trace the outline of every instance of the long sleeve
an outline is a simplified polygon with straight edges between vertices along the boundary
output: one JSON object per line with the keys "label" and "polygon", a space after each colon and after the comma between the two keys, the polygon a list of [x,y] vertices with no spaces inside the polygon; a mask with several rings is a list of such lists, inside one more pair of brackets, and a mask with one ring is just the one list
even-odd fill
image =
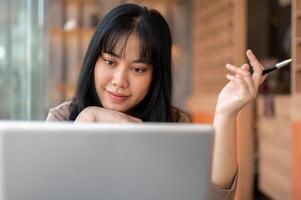
{"label": "long sleeve", "polygon": [[237,186],[238,172],[237,172],[234,177],[231,187],[228,189],[222,189],[216,186],[215,184],[211,183],[210,190],[210,200],[233,200],[235,195],[236,188]]}
{"label": "long sleeve", "polygon": [[69,119],[70,111],[69,107],[71,102],[69,101],[67,101],[61,104],[56,107],[50,109],[46,118],[46,122],[63,121],[68,121]]}

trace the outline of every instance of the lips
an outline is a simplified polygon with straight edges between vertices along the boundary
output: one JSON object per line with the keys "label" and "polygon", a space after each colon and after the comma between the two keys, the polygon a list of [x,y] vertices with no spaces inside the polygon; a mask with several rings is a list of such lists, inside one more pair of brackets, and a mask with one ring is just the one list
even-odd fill
{"label": "lips", "polygon": [[127,100],[127,98],[131,95],[126,95],[110,91],[106,90],[107,95],[112,102],[115,102],[120,103],[126,100]]}

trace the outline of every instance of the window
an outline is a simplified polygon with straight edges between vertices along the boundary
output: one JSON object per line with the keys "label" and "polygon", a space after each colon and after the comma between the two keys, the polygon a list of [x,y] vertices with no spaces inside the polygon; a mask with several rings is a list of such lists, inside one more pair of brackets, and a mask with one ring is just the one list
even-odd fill
{"label": "window", "polygon": [[44,22],[43,17],[43,0],[11,0],[9,1],[0,1],[0,119],[15,119],[19,120],[40,119],[44,118],[43,105],[44,105],[43,92],[44,83],[43,82],[43,57],[44,53],[43,42],[43,26]]}

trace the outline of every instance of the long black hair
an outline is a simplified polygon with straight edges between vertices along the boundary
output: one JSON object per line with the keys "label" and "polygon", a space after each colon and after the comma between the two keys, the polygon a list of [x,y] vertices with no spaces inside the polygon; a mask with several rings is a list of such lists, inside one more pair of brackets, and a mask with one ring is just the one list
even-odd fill
{"label": "long black hair", "polygon": [[70,108],[71,113],[69,119],[74,121],[82,110],[89,106],[97,106],[102,107],[102,105],[96,91],[94,76],[94,70],[95,64],[102,53],[112,53],[120,40],[126,38],[124,46],[128,38],[133,34],[137,35],[140,41],[140,56],[144,61],[152,66],[152,81],[148,92],[144,99],[137,105],[133,109],[131,114],[145,121],[154,122],[169,122],[173,121],[171,108],[172,90],[171,55],[171,49],[172,41],[170,31],[166,21],[158,11],[134,4],[123,4],[114,8],[100,21],[92,38],[85,56],[78,82],[76,93],[71,103]]}

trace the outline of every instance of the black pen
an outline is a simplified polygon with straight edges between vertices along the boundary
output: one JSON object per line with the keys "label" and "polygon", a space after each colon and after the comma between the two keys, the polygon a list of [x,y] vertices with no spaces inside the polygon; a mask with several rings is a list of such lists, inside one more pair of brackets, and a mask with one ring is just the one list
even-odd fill
{"label": "black pen", "polygon": [[289,59],[285,60],[281,62],[278,63],[266,68],[262,71],[262,75],[264,75],[273,71],[281,68],[289,64],[290,62],[291,64],[292,59]]}

